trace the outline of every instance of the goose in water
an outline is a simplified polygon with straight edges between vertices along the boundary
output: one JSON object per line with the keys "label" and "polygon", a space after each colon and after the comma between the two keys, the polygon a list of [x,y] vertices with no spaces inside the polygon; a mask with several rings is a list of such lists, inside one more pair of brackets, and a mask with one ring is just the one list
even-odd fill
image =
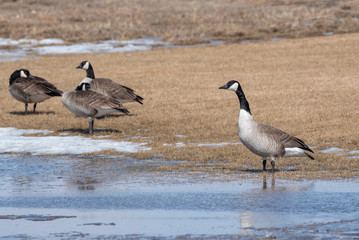
{"label": "goose in water", "polygon": [[33,108],[34,113],[36,108],[37,103],[39,103],[45,100],[55,96],[62,96],[62,91],[57,89],[55,86],[44,79],[30,74],[29,70],[25,69],[21,69],[13,72],[9,79],[9,86],[8,90],[15,99],[25,104],[25,113],[27,113],[28,103],[34,103]]}
{"label": "goose in water", "polygon": [[94,118],[100,117],[113,112],[122,112],[128,114],[128,110],[118,101],[114,99],[104,95],[91,90],[89,83],[82,83],[74,90],[70,90],[65,92],[62,97],[62,102],[67,109],[76,115],[80,117],[89,118],[89,134],[93,133]]}
{"label": "goose in water", "polygon": [[135,94],[133,89],[124,86],[119,84],[110,79],[104,78],[95,78],[94,71],[92,65],[87,61],[83,61],[80,65],[75,68],[82,69],[86,71],[86,76],[81,83],[90,83],[92,91],[98,92],[112,98],[116,99],[122,103],[133,102],[137,102],[142,104],[143,98],[140,96]]}
{"label": "goose in water", "polygon": [[271,126],[258,123],[254,121],[250,111],[249,104],[239,82],[235,80],[231,80],[225,85],[219,88],[233,91],[237,94],[240,104],[240,108],[238,124],[239,130],[239,137],[244,146],[254,153],[262,157],[263,163],[263,171],[266,171],[266,159],[270,157],[273,173],[275,169],[275,158],[286,157],[307,157],[311,159],[315,159],[305,151],[313,152],[303,141],[286,133],[281,130]]}

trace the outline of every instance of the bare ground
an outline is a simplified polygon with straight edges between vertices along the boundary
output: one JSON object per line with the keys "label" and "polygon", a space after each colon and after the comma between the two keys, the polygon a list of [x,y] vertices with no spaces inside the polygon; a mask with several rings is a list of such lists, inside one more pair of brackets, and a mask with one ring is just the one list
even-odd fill
{"label": "bare ground", "polygon": [[147,37],[154,37],[179,44],[187,44],[205,42],[210,39],[234,42],[251,39],[291,38],[315,36],[321,36],[329,34],[348,33],[359,32],[359,0],[344,0],[340,1],[332,0],[261,0],[257,1],[243,0],[225,0],[221,1],[211,0],[175,0],[171,1],[157,0],[116,0],[94,1],[81,0],[77,1],[65,0],[0,0],[0,37],[16,39],[23,38],[33,38],[37,39],[50,38],[60,38],[68,42],[91,42],[103,40],[118,40]]}

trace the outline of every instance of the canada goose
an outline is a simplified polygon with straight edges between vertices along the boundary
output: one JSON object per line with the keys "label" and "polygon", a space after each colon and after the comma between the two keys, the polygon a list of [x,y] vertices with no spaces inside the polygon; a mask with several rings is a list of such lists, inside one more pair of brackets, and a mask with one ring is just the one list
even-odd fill
{"label": "canada goose", "polygon": [[122,103],[133,102],[135,101],[142,104],[143,98],[140,96],[135,94],[133,89],[124,86],[119,84],[110,79],[104,78],[95,78],[94,71],[92,65],[87,61],[83,61],[80,65],[75,68],[82,69],[86,71],[86,77],[82,80],[80,84],[85,82],[86,83],[90,83],[91,87],[93,91],[101,93],[109,97],[116,99]]}
{"label": "canada goose", "polygon": [[37,103],[39,103],[54,96],[61,96],[63,92],[55,87],[55,86],[44,79],[36,76],[32,76],[29,71],[30,70],[25,69],[21,69],[13,72],[9,79],[9,86],[8,90],[15,99],[21,102],[25,103],[25,114],[27,111],[28,103],[34,103],[33,108],[34,113],[36,108]]}
{"label": "canada goose", "polygon": [[283,131],[271,126],[258,123],[254,121],[250,111],[249,104],[247,100],[239,82],[235,80],[231,80],[225,85],[219,88],[233,91],[237,94],[240,102],[240,110],[238,123],[239,131],[239,137],[242,143],[250,150],[254,153],[262,157],[263,163],[263,171],[266,171],[266,159],[270,156],[273,173],[275,169],[275,158],[284,157],[307,157],[311,159],[315,159],[312,156],[305,152],[306,151],[313,152],[303,141],[284,132]]}
{"label": "canada goose", "polygon": [[94,118],[100,117],[113,112],[123,112],[127,114],[129,113],[127,109],[118,101],[114,99],[93,91],[90,88],[90,83],[82,83],[74,90],[70,90],[65,92],[62,97],[62,102],[69,111],[80,117],[89,118],[89,134],[93,133]]}

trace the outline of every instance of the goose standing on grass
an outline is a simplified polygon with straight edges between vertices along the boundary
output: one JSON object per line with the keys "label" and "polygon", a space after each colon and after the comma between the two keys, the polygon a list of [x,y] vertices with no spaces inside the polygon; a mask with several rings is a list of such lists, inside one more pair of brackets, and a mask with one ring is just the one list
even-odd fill
{"label": "goose standing on grass", "polygon": [[263,163],[263,171],[266,171],[266,159],[270,157],[273,173],[275,169],[275,158],[284,157],[307,157],[311,159],[315,159],[305,151],[313,152],[303,141],[284,132],[274,127],[258,123],[254,121],[250,111],[249,104],[247,100],[239,82],[235,80],[231,80],[225,85],[219,88],[233,91],[237,94],[240,104],[240,110],[238,123],[239,131],[239,137],[242,143],[250,150],[254,153],[262,157]]}
{"label": "goose standing on grass", "polygon": [[30,70],[25,69],[21,69],[13,72],[9,79],[9,86],[8,90],[15,99],[21,102],[25,103],[25,113],[27,113],[28,103],[34,103],[33,108],[34,113],[36,108],[37,103],[39,103],[45,100],[55,96],[61,96],[63,92],[55,87],[55,86],[44,79],[36,76],[32,76],[29,71]]}
{"label": "goose standing on grass", "polygon": [[112,98],[116,99],[122,103],[133,102],[137,102],[142,104],[143,98],[140,96],[135,94],[133,89],[124,86],[119,84],[110,79],[104,78],[95,78],[94,71],[92,65],[87,61],[83,61],[80,65],[75,68],[82,69],[86,71],[86,76],[81,83],[90,83],[92,91],[98,92]]}
{"label": "goose standing on grass", "polygon": [[94,118],[100,117],[113,112],[122,112],[128,114],[128,110],[118,101],[114,99],[93,91],[90,88],[90,83],[82,83],[74,90],[70,90],[65,92],[62,97],[62,102],[67,109],[79,117],[89,118],[89,134],[93,133]]}

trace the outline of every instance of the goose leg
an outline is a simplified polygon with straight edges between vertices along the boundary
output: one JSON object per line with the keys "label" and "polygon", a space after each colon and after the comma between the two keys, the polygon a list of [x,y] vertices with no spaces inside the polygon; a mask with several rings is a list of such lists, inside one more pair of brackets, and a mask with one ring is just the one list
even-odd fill
{"label": "goose leg", "polygon": [[35,111],[37,103],[34,103],[33,108],[33,113],[35,113]]}
{"label": "goose leg", "polygon": [[27,111],[28,105],[29,104],[25,103],[25,112],[27,115]]}
{"label": "goose leg", "polygon": [[93,130],[94,120],[93,118],[89,118],[89,133],[90,135],[93,134]]}
{"label": "goose leg", "polygon": [[275,172],[275,161],[274,157],[271,157],[272,173],[273,172]]}
{"label": "goose leg", "polygon": [[264,157],[262,158],[263,162],[263,171],[266,171],[266,158]]}

